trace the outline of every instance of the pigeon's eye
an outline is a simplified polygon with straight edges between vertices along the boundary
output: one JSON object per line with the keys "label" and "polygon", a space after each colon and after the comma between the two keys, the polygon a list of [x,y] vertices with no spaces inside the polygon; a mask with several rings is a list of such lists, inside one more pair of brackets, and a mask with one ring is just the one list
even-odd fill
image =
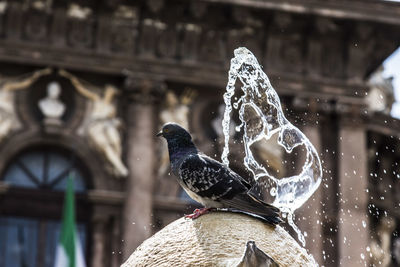
{"label": "pigeon's eye", "polygon": [[168,133],[169,131],[169,129],[168,128],[164,128],[164,133]]}

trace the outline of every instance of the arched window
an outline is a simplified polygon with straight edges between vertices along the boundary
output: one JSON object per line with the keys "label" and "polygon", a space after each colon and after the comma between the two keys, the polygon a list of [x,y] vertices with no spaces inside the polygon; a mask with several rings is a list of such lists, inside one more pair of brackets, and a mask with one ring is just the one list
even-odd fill
{"label": "arched window", "polygon": [[54,259],[60,232],[62,207],[67,178],[71,175],[74,179],[74,187],[76,194],[76,209],[78,221],[77,226],[82,246],[86,253],[87,235],[87,217],[81,215],[88,213],[85,198],[86,194],[88,173],[82,163],[73,152],[52,147],[38,147],[27,150],[20,154],[11,161],[2,176],[1,181],[9,187],[2,200],[4,209],[0,209],[0,267],[17,266],[42,267],[40,266],[50,267],[54,266]]}
{"label": "arched window", "polygon": [[42,189],[63,190],[66,188],[66,179],[70,174],[74,179],[75,192],[84,192],[86,188],[82,173],[76,165],[76,159],[72,153],[61,152],[47,149],[42,150],[33,150],[25,153],[16,158],[9,166],[4,176],[4,182],[14,186]]}

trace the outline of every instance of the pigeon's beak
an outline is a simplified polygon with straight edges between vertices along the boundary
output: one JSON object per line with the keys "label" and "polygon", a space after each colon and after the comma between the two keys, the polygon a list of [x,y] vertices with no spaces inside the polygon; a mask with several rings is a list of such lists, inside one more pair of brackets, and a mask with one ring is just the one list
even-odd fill
{"label": "pigeon's beak", "polygon": [[163,136],[163,132],[161,131],[157,133],[156,136],[158,137]]}

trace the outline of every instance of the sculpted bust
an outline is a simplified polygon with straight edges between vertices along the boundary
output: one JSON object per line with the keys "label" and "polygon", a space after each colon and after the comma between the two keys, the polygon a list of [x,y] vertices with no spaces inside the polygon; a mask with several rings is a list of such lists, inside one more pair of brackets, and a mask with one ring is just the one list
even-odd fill
{"label": "sculpted bust", "polygon": [[65,112],[65,105],[59,99],[60,94],[61,92],[61,88],[58,82],[52,81],[54,82],[49,83],[47,87],[47,96],[39,101],[39,107],[42,113],[45,117],[45,122],[54,123],[61,123],[61,118]]}

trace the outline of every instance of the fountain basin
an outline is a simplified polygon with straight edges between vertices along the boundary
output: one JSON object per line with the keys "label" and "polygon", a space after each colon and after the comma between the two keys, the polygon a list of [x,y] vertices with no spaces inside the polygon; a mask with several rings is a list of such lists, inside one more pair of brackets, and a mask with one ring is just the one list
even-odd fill
{"label": "fountain basin", "polygon": [[255,241],[256,246],[269,256],[280,266],[316,266],[314,259],[280,226],[273,227],[255,218],[245,215],[227,212],[211,212],[194,220],[181,218],[173,222],[145,241],[139,246],[121,267],[147,266],[237,266],[243,256],[248,241]]}

